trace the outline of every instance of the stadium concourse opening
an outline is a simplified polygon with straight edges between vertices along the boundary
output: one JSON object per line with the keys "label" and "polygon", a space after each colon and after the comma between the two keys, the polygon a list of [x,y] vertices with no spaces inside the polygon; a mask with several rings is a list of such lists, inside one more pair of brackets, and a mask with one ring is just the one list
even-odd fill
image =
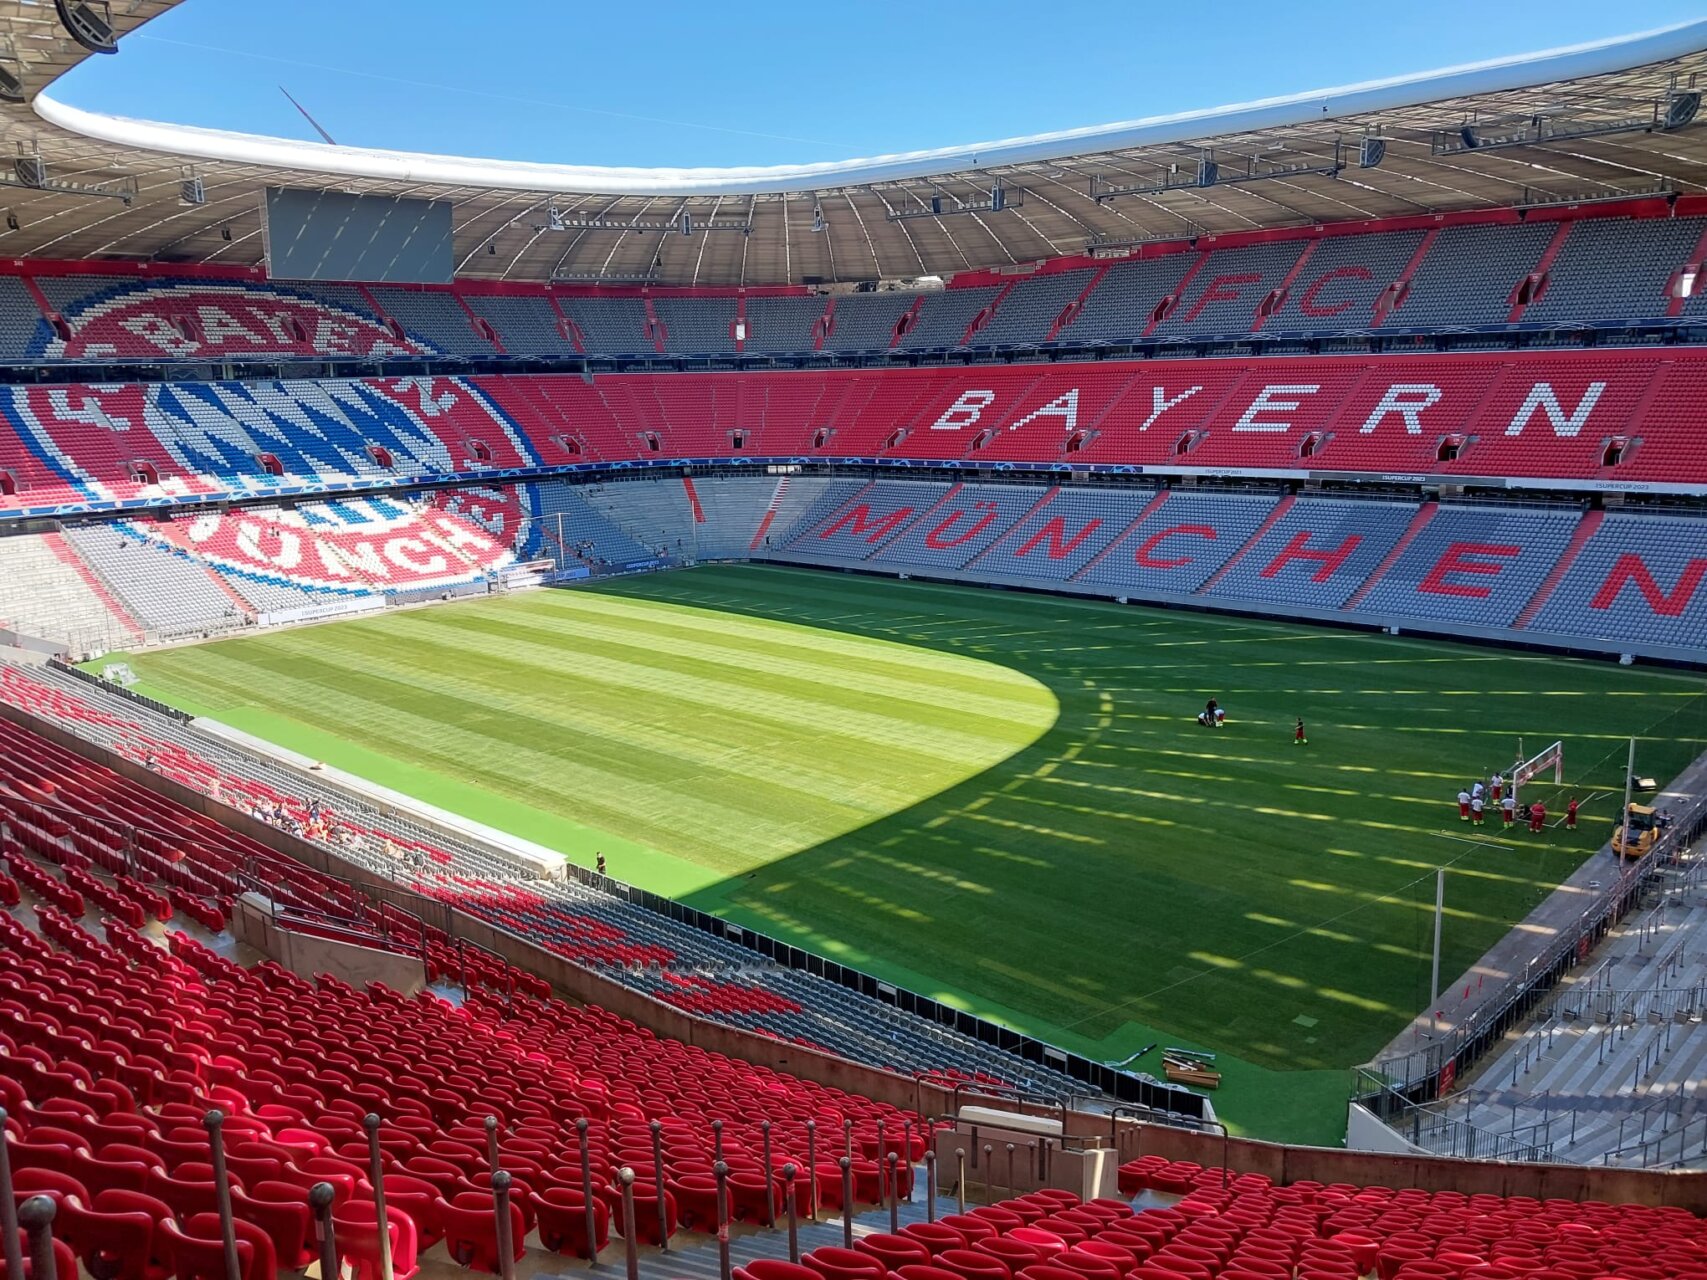
{"label": "stadium concourse opening", "polygon": [[[1447,867],[1442,973],[1465,971],[1604,841],[1620,797],[1627,740],[1636,734],[1642,771],[1670,779],[1707,746],[1707,703],[1698,674],[1257,620],[753,565],[710,567],[129,656],[146,692],[591,863],[603,853],[611,874],[1097,1059],[1161,1073],[1158,1044],[1215,1053],[1217,1112],[1245,1133],[1335,1145],[1344,1133],[1346,1076],[1428,1006],[1436,866]],[[1455,795],[1556,739],[1566,743],[1566,779],[1529,784],[1558,820],[1579,800],[1577,829],[1464,829]],[[1223,730],[1205,733],[1195,719],[1211,695],[1227,713]]]}

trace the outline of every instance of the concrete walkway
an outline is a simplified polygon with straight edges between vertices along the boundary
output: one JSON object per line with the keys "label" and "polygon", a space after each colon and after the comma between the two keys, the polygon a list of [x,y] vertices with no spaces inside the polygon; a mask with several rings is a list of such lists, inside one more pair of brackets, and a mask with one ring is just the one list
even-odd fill
{"label": "concrete walkway", "polygon": [[[1443,980],[1438,1021],[1433,1010],[1425,1009],[1380,1052],[1377,1062],[1397,1058],[1422,1050],[1460,1026],[1472,1025],[1484,1014],[1493,1012],[1509,980],[1522,976],[1553,941],[1574,929],[1584,912],[1614,883],[1622,871],[1607,843],[1581,864],[1562,884],[1455,981]],[[1704,753],[1653,798],[1643,798],[1676,814],[1686,812],[1707,794],[1707,757]]]}

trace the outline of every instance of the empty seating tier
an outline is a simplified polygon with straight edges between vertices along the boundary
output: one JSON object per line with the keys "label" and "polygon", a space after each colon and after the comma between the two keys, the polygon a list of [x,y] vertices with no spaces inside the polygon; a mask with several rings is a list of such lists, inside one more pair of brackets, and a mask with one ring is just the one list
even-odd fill
{"label": "empty seating tier", "polygon": [[[909,1075],[954,1075],[1013,1085],[1054,1096],[1086,1095],[1088,1086],[1059,1072],[821,979],[781,967],[758,953],[577,882],[542,879],[506,854],[426,828],[317,778],[312,785],[320,812],[336,815],[331,828],[313,827],[304,778],[218,739],[52,669],[27,669],[0,662],[0,698],[133,761],[151,760],[161,775],[333,849],[338,856],[522,936],[563,957],[648,994],[673,993],[672,1003],[704,1017]],[[668,982],[659,975],[665,972],[700,981]]]}
{"label": "empty seating tier", "polygon": [[[332,359],[608,357],[882,352],[1226,340],[1259,332],[1268,337],[1400,331],[1688,324],[1701,314],[1707,292],[1678,284],[1697,272],[1704,220],[1692,203],[1674,215],[1519,221],[1507,211],[1487,220],[1441,219],[1426,227],[1375,223],[1144,245],[1131,260],[1105,264],[1069,258],[1033,275],[970,274],[931,292],[888,291],[747,298],[668,288],[622,293],[523,284],[405,287],[266,282],[248,275],[121,274],[119,269],[67,274],[55,264],[19,263],[0,283],[0,354],[54,360],[142,360],[314,356]],[[747,321],[744,339],[735,336],[743,306]]]}

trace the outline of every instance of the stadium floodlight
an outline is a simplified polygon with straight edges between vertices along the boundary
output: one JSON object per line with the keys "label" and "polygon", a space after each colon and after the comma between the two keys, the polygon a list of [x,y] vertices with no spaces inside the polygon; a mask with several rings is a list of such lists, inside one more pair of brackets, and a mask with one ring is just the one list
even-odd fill
{"label": "stadium floodlight", "polygon": [[985,199],[963,200],[933,195],[927,203],[920,206],[899,209],[891,208],[886,211],[886,220],[891,222],[959,215],[1000,212],[1021,206],[1023,202],[1023,194],[1009,191],[996,181]]}
{"label": "stadium floodlight", "polygon": [[13,187],[83,197],[117,199],[128,206],[134,202],[138,193],[136,179],[127,176],[106,181],[89,182],[54,178],[39,152],[20,143],[10,171],[0,170],[0,186]]}
{"label": "stadium floodlight", "polygon": [[194,207],[205,205],[207,199],[204,182],[200,175],[192,171],[185,174],[181,180],[179,200],[180,205]]}
{"label": "stadium floodlight", "polygon": [[550,283],[583,284],[623,284],[644,285],[656,283],[655,273],[556,272],[550,278]]}
{"label": "stadium floodlight", "polygon": [[1552,194],[1525,187],[1522,199],[1513,204],[1513,208],[1518,210],[1565,205],[1604,204],[1641,200],[1664,199],[1674,203],[1680,193],[1668,179],[1659,178],[1632,188],[1595,188],[1560,194]]}
{"label": "stadium floodlight", "polygon": [[112,54],[117,52],[117,44],[111,18],[111,6],[103,0],[55,0],[55,6],[62,25],[77,43],[96,53]]}
{"label": "stadium floodlight", "polygon": [[1451,127],[1431,131],[1431,154],[1441,156],[1531,146],[1628,133],[1671,132],[1694,123],[1700,107],[1700,93],[1675,91],[1653,101],[1647,111],[1623,116],[1603,117],[1555,112],[1483,122],[1471,118]]}
{"label": "stadium floodlight", "polygon": [[667,233],[674,232],[687,236],[707,232],[738,232],[744,235],[751,234],[751,223],[745,220],[723,219],[693,220],[685,210],[679,217],[667,220],[637,218],[627,219],[601,216],[581,217],[567,215],[554,206],[547,206],[545,222],[533,224],[533,229],[538,232],[596,231],[637,234],[648,231]]}
{"label": "stadium floodlight", "polygon": [[1694,122],[1699,110],[1702,95],[1698,92],[1675,92],[1669,95],[1663,117],[1662,130],[1669,131],[1685,127]]}
{"label": "stadium floodlight", "polygon": [[24,77],[25,70],[23,61],[18,57],[15,46],[11,40],[0,41],[0,101],[22,104],[28,100]]}
{"label": "stadium floodlight", "polygon": [[1181,178],[1179,164],[1171,164],[1159,182],[1126,186],[1109,186],[1094,175],[1090,182],[1089,196],[1100,205],[1125,196],[1152,195],[1181,190],[1195,190],[1312,175],[1335,177],[1345,169],[1343,145],[1336,138],[1332,159],[1324,162],[1311,160],[1290,164],[1265,163],[1257,154],[1246,158],[1244,172],[1227,170],[1209,151],[1200,155],[1191,177]]}
{"label": "stadium floodlight", "polygon": [[1117,236],[1103,235],[1092,235],[1085,239],[1085,250],[1094,257],[1118,257],[1129,256],[1129,251],[1147,244],[1173,242],[1194,242],[1207,232],[1201,225],[1187,221],[1178,230],[1150,234]]}

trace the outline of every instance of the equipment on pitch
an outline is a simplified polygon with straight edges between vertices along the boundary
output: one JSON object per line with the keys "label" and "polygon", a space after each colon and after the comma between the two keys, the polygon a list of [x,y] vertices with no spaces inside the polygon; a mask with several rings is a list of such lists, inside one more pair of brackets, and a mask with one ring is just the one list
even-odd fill
{"label": "equipment on pitch", "polygon": [[1520,797],[1522,787],[1550,770],[1555,786],[1563,782],[1563,741],[1557,741],[1527,760],[1521,760],[1512,767],[1511,794],[1515,797]]}
{"label": "equipment on pitch", "polygon": [[1640,858],[1651,850],[1660,830],[1654,807],[1632,803],[1628,806],[1627,821],[1622,823],[1615,821],[1611,841],[1613,853],[1622,858]]}

